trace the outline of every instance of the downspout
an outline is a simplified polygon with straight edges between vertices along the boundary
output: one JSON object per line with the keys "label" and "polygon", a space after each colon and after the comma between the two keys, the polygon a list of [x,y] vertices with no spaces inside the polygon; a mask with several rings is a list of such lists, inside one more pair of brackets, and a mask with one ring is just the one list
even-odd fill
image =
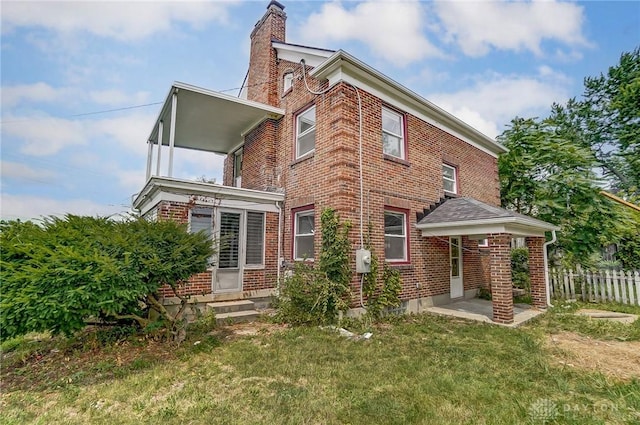
{"label": "downspout", "polygon": [[281,266],[281,258],[282,236],[282,208],[279,201],[275,201],[275,205],[278,210],[278,236],[277,259],[277,275],[276,290],[276,294],[278,297],[280,288]]}
{"label": "downspout", "polygon": [[547,247],[557,241],[556,235],[556,231],[552,229],[552,238],[550,241],[543,243],[543,259],[545,275],[546,297],[548,307],[554,307],[551,303],[550,290],[550,285],[548,265],[548,258]]}

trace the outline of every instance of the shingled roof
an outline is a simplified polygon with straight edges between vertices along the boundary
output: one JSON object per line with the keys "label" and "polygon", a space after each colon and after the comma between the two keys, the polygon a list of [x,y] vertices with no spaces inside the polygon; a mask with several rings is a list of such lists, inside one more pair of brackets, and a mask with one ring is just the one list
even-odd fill
{"label": "shingled roof", "polygon": [[[544,233],[545,231],[558,230],[558,227],[552,224],[498,207],[487,204],[475,199],[466,197],[449,198],[426,211],[424,217],[417,223],[416,227],[423,230],[423,235],[437,231],[438,236],[446,234],[474,234],[474,229],[478,233],[502,233],[524,234],[528,235]],[[444,234],[441,232],[454,232]]]}

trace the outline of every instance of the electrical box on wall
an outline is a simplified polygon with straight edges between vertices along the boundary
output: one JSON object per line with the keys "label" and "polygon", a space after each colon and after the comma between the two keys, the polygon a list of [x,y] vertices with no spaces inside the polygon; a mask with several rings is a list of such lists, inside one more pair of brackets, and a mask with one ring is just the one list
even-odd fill
{"label": "electrical box on wall", "polygon": [[369,250],[363,249],[358,249],[356,252],[356,273],[369,273],[371,265],[371,254]]}

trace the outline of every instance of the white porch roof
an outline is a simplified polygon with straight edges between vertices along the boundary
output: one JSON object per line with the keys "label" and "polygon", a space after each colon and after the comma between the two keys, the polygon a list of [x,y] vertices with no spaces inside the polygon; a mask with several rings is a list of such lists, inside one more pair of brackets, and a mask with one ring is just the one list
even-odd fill
{"label": "white porch roof", "polygon": [[[163,106],[149,137],[149,141],[154,144],[158,144],[160,137],[162,145],[170,146],[171,135],[173,131],[174,145],[176,147],[226,154],[243,142],[243,136],[249,131],[266,119],[273,118],[281,118],[284,114],[284,110],[256,102],[246,100],[179,82],[175,82],[171,87]],[[171,119],[176,119],[174,124]]]}

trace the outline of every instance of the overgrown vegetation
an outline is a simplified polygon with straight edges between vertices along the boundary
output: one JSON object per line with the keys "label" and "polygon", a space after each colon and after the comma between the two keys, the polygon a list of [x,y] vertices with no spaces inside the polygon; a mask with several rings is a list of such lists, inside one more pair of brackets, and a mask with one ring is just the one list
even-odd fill
{"label": "overgrown vegetation", "polygon": [[383,266],[383,272],[381,280],[378,275],[379,267],[379,261],[371,243],[372,223],[369,223],[367,236],[365,240],[365,248],[371,252],[371,259],[370,272],[363,275],[363,294],[366,298],[366,313],[372,320],[377,320],[384,316],[384,313],[388,310],[399,306],[401,302],[399,297],[402,291],[402,285],[400,273],[385,263]]}
{"label": "overgrown vegetation", "polygon": [[[214,422],[224,424],[374,423],[457,424],[463,423],[498,424],[554,423],[561,424],[631,424],[640,421],[640,381],[634,379],[621,380],[561,362],[545,344],[549,334],[569,330],[596,338],[595,320],[567,314],[568,309],[559,307],[524,328],[512,329],[428,315],[393,317],[373,326],[371,340],[354,341],[315,327],[286,327],[260,323],[241,328],[236,335],[229,329],[213,330],[201,324],[190,330],[186,341],[177,350],[149,339],[129,338],[107,346],[94,345],[95,337],[85,333],[62,345],[58,339],[26,340],[13,350],[30,350],[24,361],[3,354],[2,424],[53,423],[78,424],[173,424]],[[536,420],[534,406],[542,399],[556,409],[552,420]],[[614,338],[625,336],[622,325],[608,329]],[[607,343],[594,339],[594,345]]]}
{"label": "overgrown vegetation", "polygon": [[284,279],[280,288],[280,293],[276,303],[278,310],[278,318],[285,322],[293,324],[327,324],[336,322],[341,312],[345,312],[349,308],[351,272],[349,261],[350,260],[351,246],[348,235],[351,226],[349,222],[340,223],[340,218],[333,209],[327,208],[322,211],[321,218],[322,242],[318,264],[314,265],[306,262],[295,263],[292,275]]}
{"label": "overgrown vegetation", "polygon": [[[32,332],[48,332],[69,336],[85,327],[88,319],[129,324],[133,322],[143,329],[164,328],[174,337],[181,337],[184,325],[183,318],[189,301],[178,291],[193,273],[204,272],[213,253],[211,240],[203,233],[189,234],[184,226],[172,221],[149,222],[142,219],[133,218],[117,221],[106,218],[68,215],[63,218],[49,217],[39,225],[30,222],[12,221],[0,223],[0,279],[2,283],[2,298],[0,302],[0,323],[3,340]],[[177,312],[169,312],[163,305],[157,292],[166,283],[182,301]]]}

